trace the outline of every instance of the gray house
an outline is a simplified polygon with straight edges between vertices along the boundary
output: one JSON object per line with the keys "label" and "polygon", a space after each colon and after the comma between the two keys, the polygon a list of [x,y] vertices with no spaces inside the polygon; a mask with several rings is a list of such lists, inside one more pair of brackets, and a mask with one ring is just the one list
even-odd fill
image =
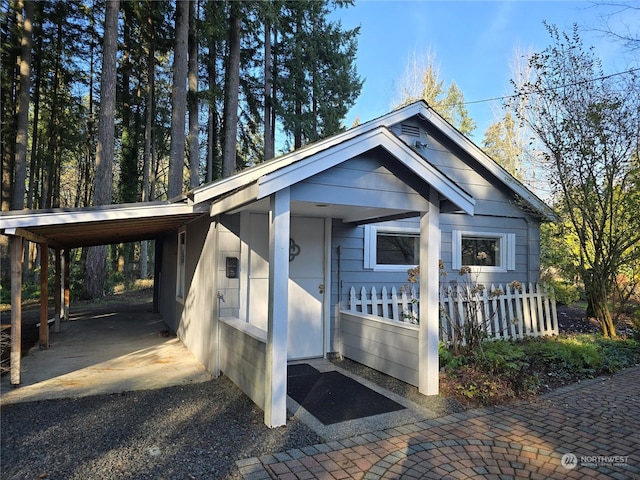
{"label": "gray house", "polygon": [[[72,246],[73,226],[93,225],[94,231],[114,232],[114,222],[121,222],[120,234],[128,239],[141,237],[157,239],[156,272],[157,307],[166,322],[211,373],[228,375],[265,413],[265,424],[275,426],[286,424],[286,366],[288,361],[320,357],[340,350],[341,310],[350,286],[405,284],[409,267],[420,265],[420,324],[417,330],[416,384],[422,394],[438,394],[439,264],[453,277],[462,265],[471,265],[481,282],[538,282],[540,222],[555,220],[555,214],[539,199],[430,108],[425,102],[417,102],[327,139],[188,192],[184,198],[143,211],[143,204],[80,211],[15,213],[3,217],[3,233],[16,236],[27,234],[61,248]],[[150,215],[156,219],[147,233],[144,226]],[[100,241],[111,241],[105,232]]]}

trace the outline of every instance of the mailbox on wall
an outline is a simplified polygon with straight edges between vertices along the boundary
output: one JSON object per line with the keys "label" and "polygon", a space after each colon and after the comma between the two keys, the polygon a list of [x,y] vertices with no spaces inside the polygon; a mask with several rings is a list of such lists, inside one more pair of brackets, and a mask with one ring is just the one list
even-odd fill
{"label": "mailbox on wall", "polygon": [[226,257],[226,277],[229,278],[238,278],[238,258],[236,257]]}

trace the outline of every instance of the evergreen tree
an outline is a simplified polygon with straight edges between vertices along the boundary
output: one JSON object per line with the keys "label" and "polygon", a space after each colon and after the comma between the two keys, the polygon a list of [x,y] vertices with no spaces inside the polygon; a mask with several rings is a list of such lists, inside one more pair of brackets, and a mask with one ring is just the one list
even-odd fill
{"label": "evergreen tree", "polygon": [[400,82],[399,97],[395,102],[394,108],[398,108],[420,100],[425,100],[430,107],[466,136],[470,136],[476,128],[476,123],[469,115],[465,105],[463,93],[453,81],[445,90],[444,81],[439,78],[439,73],[435,63],[435,56],[430,53],[426,56],[426,62],[421,62],[415,57],[407,66],[406,70]]}
{"label": "evergreen tree", "polygon": [[172,106],[171,121],[171,152],[169,162],[168,194],[169,198],[175,197],[181,194],[184,188],[185,144],[185,123],[187,92],[188,44],[189,0],[177,0],[175,14],[175,43],[173,69],[173,79],[171,101]]}
{"label": "evergreen tree", "polygon": [[[96,166],[96,171],[94,197],[94,205],[107,205],[112,203],[112,177],[114,142],[114,126],[116,95],[116,56],[117,52],[119,0],[107,0],[105,15],[103,56],[100,95],[100,106],[98,130],[98,141],[95,160]],[[85,282],[86,295],[90,298],[100,297],[104,295],[104,286],[106,278],[106,264],[107,250],[106,246],[91,247],[87,252]]]}
{"label": "evergreen tree", "polygon": [[522,148],[517,143],[516,121],[508,110],[503,119],[490,125],[485,133],[482,143],[485,152],[510,173],[515,177],[521,179],[521,163],[520,159],[523,154]]}
{"label": "evergreen tree", "polygon": [[289,138],[293,140],[293,148],[299,148],[305,144],[339,132],[344,128],[341,122],[349,108],[355,101],[361,90],[362,83],[354,67],[359,29],[344,31],[339,23],[328,21],[328,16],[334,3],[327,1],[312,2],[286,2],[283,7],[279,24],[278,41],[274,42],[272,50],[275,56],[273,81],[276,87],[276,114]]}

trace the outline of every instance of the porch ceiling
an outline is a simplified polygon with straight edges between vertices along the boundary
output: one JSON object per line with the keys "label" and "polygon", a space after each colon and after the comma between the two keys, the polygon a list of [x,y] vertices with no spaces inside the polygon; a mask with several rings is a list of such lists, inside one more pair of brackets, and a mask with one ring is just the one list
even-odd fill
{"label": "porch ceiling", "polygon": [[5,212],[0,217],[0,233],[21,236],[29,240],[47,244],[57,248],[73,248],[89,246],[114,244],[153,239],[164,233],[174,230],[204,214],[201,212],[194,212],[193,207],[185,204],[153,203],[145,204],[114,205],[102,207],[94,207],[78,209],[58,209],[14,212]]}

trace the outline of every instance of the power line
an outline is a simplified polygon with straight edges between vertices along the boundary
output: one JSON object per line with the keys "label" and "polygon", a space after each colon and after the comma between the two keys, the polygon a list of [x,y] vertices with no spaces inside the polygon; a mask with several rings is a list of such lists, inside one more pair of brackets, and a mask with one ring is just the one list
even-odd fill
{"label": "power line", "polygon": [[[577,86],[614,77],[631,73],[638,71],[640,71],[640,67],[603,76],[574,83],[568,83],[555,87],[537,91],[537,93],[544,93],[544,92],[572,86]],[[483,103],[516,98],[525,95],[521,93],[519,94],[508,95],[479,100],[466,101],[461,103],[462,105],[466,105]],[[447,106],[455,106],[454,104]]]}

